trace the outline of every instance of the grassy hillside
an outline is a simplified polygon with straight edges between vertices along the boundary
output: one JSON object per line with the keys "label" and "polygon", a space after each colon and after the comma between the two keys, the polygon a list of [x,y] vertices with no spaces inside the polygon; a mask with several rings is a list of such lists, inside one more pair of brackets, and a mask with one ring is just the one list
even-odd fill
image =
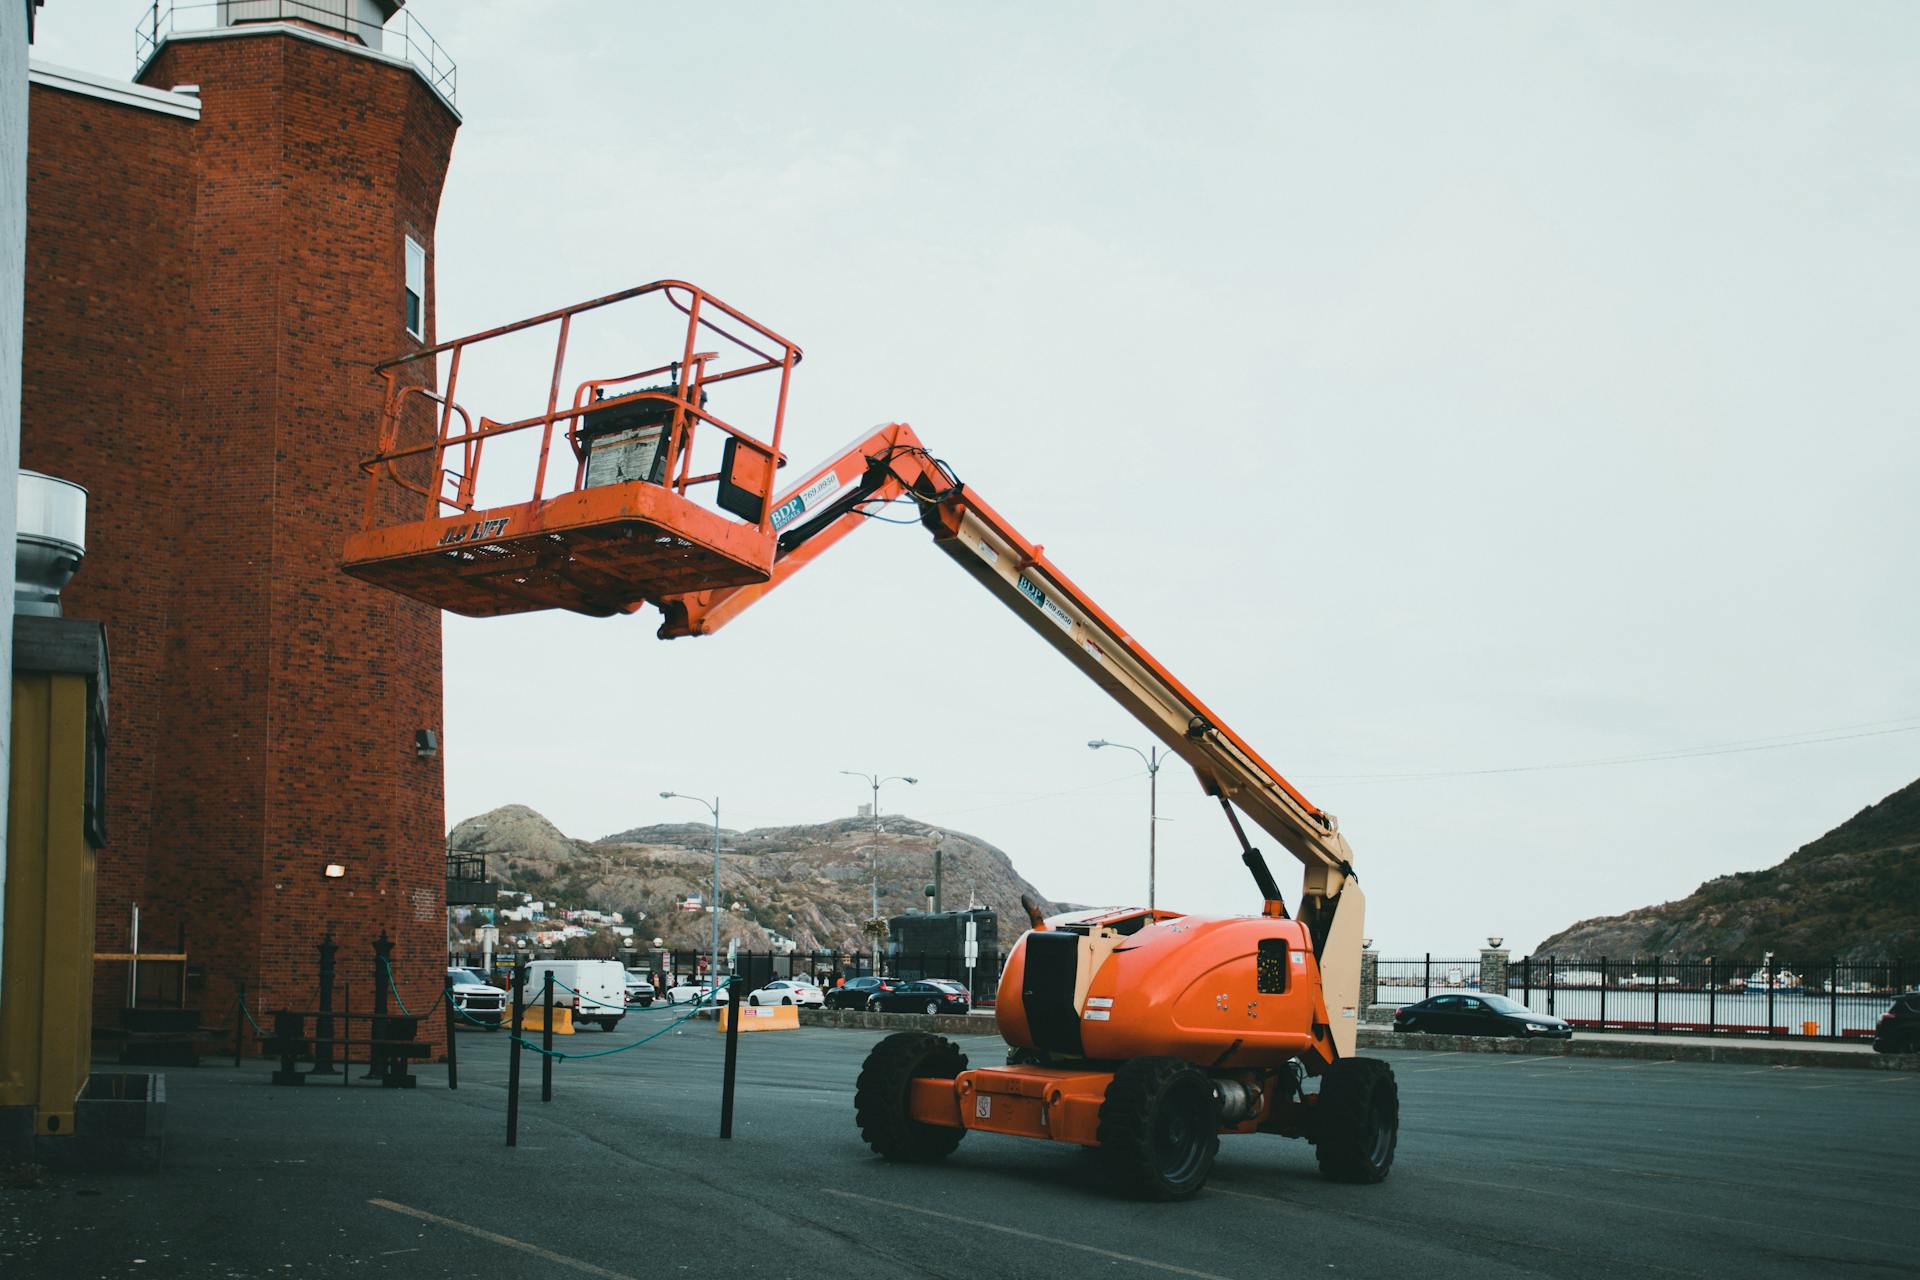
{"label": "grassy hillside", "polygon": [[1880,961],[1920,957],[1920,780],[1868,807],[1771,868],[1708,880],[1688,898],[1619,915],[1582,921],[1543,941],[1534,951],[1536,956],[1582,957],[1647,955],[1757,957],[1766,951],[1797,960]]}

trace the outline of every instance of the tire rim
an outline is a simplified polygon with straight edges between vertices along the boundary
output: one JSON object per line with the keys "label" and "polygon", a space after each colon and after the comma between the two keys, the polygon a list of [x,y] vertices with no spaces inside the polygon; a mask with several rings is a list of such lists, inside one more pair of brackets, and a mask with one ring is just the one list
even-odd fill
{"label": "tire rim", "polygon": [[938,1011],[938,1005],[934,1002],[929,1002],[926,1011],[928,1015],[937,1015]]}
{"label": "tire rim", "polygon": [[1389,1157],[1393,1146],[1397,1125],[1387,1099],[1383,1096],[1376,1096],[1368,1110],[1366,1125],[1366,1140],[1364,1144],[1370,1166],[1377,1168],[1384,1164]]}
{"label": "tire rim", "polygon": [[1163,1181],[1177,1184],[1188,1180],[1197,1172],[1203,1157],[1205,1137],[1201,1124],[1201,1110],[1196,1104],[1197,1098],[1190,1089],[1168,1093],[1155,1110],[1152,1126],[1152,1152],[1155,1171]]}

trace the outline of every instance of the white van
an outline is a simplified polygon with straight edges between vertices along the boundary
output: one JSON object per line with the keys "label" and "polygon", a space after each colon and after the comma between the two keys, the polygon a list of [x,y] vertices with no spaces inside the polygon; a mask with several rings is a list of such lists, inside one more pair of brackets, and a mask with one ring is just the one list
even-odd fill
{"label": "white van", "polygon": [[595,1023],[605,1030],[613,1030],[626,1012],[626,970],[618,960],[531,960],[526,964],[525,999],[529,1007],[541,1003],[546,973],[552,972],[555,983],[555,1006],[572,1008],[574,1023]]}

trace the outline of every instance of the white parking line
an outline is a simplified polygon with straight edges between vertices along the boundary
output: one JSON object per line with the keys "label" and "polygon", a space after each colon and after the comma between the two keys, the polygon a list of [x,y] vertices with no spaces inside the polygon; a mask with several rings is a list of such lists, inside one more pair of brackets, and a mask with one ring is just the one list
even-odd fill
{"label": "white parking line", "polygon": [[368,1200],[370,1204],[470,1235],[502,1246],[512,1248],[572,1269],[607,1280],[637,1280],[632,1277],[516,1239],[389,1200],[375,1198]]}
{"label": "white parking line", "polygon": [[869,1204],[955,1223],[974,1230],[985,1229],[1018,1238],[1057,1246],[1200,1280],[1226,1280],[1220,1276],[1063,1239],[1025,1231],[969,1217],[964,1217],[897,1202],[888,1201],[831,1188],[820,1188],[827,1194]]}

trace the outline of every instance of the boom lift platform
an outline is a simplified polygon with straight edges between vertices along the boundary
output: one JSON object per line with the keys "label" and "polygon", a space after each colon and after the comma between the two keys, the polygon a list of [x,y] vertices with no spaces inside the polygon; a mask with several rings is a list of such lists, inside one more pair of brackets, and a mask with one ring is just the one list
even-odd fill
{"label": "boom lift platform", "polygon": [[[1355,1057],[1364,902],[1338,822],[1306,798],[900,422],[874,429],[782,489],[775,486],[789,385],[801,348],[694,285],[664,280],[443,344],[378,366],[387,384],[361,530],[345,546],[345,572],[425,602],[477,617],[557,607],[600,617],[655,605],[663,638],[710,634],[836,544],[884,503],[911,502],[936,545],[1183,759],[1222,807],[1263,901],[1259,916],[1204,918],[1135,908],[1032,920],[1002,972],[995,1020],[1012,1049],[1006,1067],[971,1069],[957,1047],[940,1037],[909,1032],[886,1038],[867,1060],[856,1099],[863,1137],[888,1159],[939,1159],[971,1128],[1097,1147],[1125,1187],[1152,1198],[1183,1199],[1204,1184],[1221,1133],[1271,1132],[1310,1139],[1328,1177],[1374,1183],[1388,1175],[1397,1139],[1397,1089],[1387,1064]],[[677,360],[581,380],[561,406],[569,334],[583,313],[639,300],[665,301],[685,317]],[[544,412],[476,423],[456,399],[461,367],[481,345],[549,325],[556,333]],[[482,507],[477,488],[488,443],[515,433],[533,440],[531,496]],[[708,391],[747,377],[778,374],[764,439],[708,411]],[[1294,915],[1235,810],[1279,841],[1304,867]],[[696,446],[719,453],[710,472],[695,468]],[[434,361],[446,365],[445,392],[433,389]]]}

